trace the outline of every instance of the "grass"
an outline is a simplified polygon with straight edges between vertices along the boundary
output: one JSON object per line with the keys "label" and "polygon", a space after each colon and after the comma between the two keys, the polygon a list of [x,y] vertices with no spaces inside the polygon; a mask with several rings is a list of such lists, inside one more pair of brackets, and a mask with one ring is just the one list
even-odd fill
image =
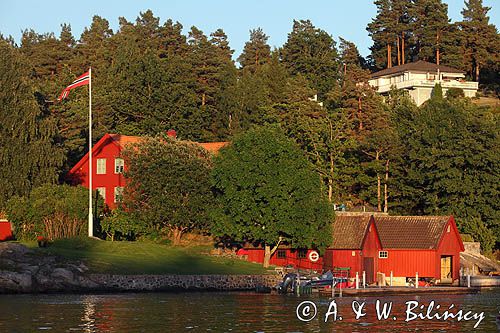
{"label": "grass", "polygon": [[92,273],[129,274],[133,275],[142,274],[263,274],[270,273],[262,265],[234,259],[209,256],[210,246],[177,247],[148,242],[116,242],[87,239],[67,239],[56,241],[46,248],[37,248],[34,242],[24,244],[34,249],[40,254],[46,253],[72,260],[83,260]]}

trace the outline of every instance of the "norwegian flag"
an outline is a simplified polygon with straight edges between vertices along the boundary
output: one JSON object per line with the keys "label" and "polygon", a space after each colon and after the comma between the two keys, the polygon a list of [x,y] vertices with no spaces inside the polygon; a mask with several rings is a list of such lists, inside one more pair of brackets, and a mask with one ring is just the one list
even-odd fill
{"label": "norwegian flag", "polygon": [[58,101],[60,101],[68,96],[70,91],[71,90],[78,87],[89,84],[90,77],[89,76],[89,72],[86,72],[79,77],[68,86],[64,89],[58,98]]}

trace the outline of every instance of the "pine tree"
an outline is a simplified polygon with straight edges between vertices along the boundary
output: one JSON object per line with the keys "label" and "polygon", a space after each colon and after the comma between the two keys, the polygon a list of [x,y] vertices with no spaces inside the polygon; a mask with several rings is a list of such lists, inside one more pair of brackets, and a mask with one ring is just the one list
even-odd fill
{"label": "pine tree", "polygon": [[470,73],[474,80],[479,82],[481,69],[490,61],[495,63],[498,59],[500,39],[496,27],[489,23],[488,11],[492,8],[484,6],[482,0],[470,0],[465,2],[465,7],[462,12],[463,18],[461,25],[467,49],[471,62],[469,66]]}
{"label": "pine tree", "polygon": [[61,150],[56,147],[55,142],[57,130],[53,120],[40,97],[34,90],[29,77],[29,67],[23,55],[15,49],[6,41],[0,40],[0,97],[0,211],[4,206],[7,200],[14,195],[26,195],[33,188],[42,184],[57,182],[58,168],[62,165],[63,157]]}
{"label": "pine tree", "polygon": [[374,2],[377,7],[377,16],[368,25],[366,29],[375,44],[371,48],[370,46],[372,60],[376,69],[392,68],[394,62],[392,56],[395,43],[399,36],[396,27],[399,20],[398,14],[393,9],[393,0],[375,0]]}
{"label": "pine tree", "polygon": [[320,99],[324,98],[334,84],[336,77],[338,66],[337,52],[335,42],[331,36],[325,31],[315,27],[309,20],[294,20],[292,32],[288,33],[288,38],[282,49],[282,61],[292,75],[302,75],[309,80],[313,89],[317,92]]}
{"label": "pine tree", "polygon": [[270,47],[267,43],[269,37],[265,34],[261,28],[250,30],[250,40],[246,42],[242,53],[238,58],[238,62],[240,63],[242,69],[251,70],[249,71],[255,72],[257,68],[268,62],[270,60],[271,54]]}
{"label": "pine tree", "polygon": [[441,54],[448,38],[448,34],[450,29],[450,21],[448,17],[448,6],[440,0],[415,0],[411,12],[413,22],[412,26],[413,32],[413,43],[412,58],[433,62],[437,64],[441,64]]}

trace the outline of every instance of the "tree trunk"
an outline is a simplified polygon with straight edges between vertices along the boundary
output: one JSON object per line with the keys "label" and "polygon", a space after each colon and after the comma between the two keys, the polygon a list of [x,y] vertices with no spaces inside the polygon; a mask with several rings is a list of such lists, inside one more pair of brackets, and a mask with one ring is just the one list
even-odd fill
{"label": "tree trunk", "polygon": [[404,64],[405,64],[405,45],[404,30],[402,33],[402,39],[401,54],[402,54],[401,59],[402,60],[401,63]]}
{"label": "tree trunk", "polygon": [[361,96],[359,96],[358,99],[358,112],[359,126],[359,130],[361,130],[363,129],[362,112],[362,105]]}
{"label": "tree trunk", "polygon": [[398,66],[401,65],[401,59],[400,44],[400,40],[398,36],[397,38],[397,56]]}
{"label": "tree trunk", "polygon": [[387,213],[388,211],[388,186],[389,170],[389,160],[387,160],[386,163],[385,174],[384,193],[384,212]]}
{"label": "tree trunk", "polygon": [[[377,170],[377,209],[380,213],[382,211],[381,200],[381,178],[379,173]],[[378,166],[379,157],[379,153],[377,150],[376,154],[376,158],[377,164]]]}
{"label": "tree trunk", "polygon": [[478,82],[479,82],[480,70],[480,66],[478,62],[476,62],[475,71],[475,81]]}
{"label": "tree trunk", "polygon": [[330,152],[330,174],[328,180],[328,198],[329,202],[332,202],[333,198],[333,179],[334,165],[334,161],[333,156]]}
{"label": "tree trunk", "polygon": [[270,263],[271,251],[270,246],[266,244],[265,246],[265,250],[264,257],[263,266],[264,268],[268,268]]}
{"label": "tree trunk", "polygon": [[259,49],[256,49],[255,58],[255,66],[258,67],[259,61]]}
{"label": "tree trunk", "polygon": [[389,43],[387,45],[387,68],[391,68],[392,66],[391,51],[391,47]]}
{"label": "tree trunk", "polygon": [[180,245],[181,238],[184,231],[182,228],[177,227],[172,229],[172,237],[173,245]]}
{"label": "tree trunk", "polygon": [[440,43],[439,45],[440,35],[438,30],[436,37],[436,64],[439,65],[440,65]]}
{"label": "tree trunk", "polygon": [[202,105],[203,107],[206,103],[206,95],[204,92],[202,95]]}

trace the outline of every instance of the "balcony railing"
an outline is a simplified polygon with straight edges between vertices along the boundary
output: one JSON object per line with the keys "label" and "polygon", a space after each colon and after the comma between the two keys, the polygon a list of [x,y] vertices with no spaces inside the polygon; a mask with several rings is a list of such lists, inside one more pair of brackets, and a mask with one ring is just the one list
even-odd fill
{"label": "balcony railing", "polygon": [[457,88],[471,90],[478,90],[478,82],[474,82],[466,81],[462,82],[454,80],[447,81],[443,80],[439,81],[435,80],[407,80],[409,81],[404,81],[378,86],[378,92],[381,93],[385,92],[390,91],[393,86],[397,89],[407,89],[417,87],[434,88],[435,84],[440,83],[442,87],[447,89],[452,88]]}

